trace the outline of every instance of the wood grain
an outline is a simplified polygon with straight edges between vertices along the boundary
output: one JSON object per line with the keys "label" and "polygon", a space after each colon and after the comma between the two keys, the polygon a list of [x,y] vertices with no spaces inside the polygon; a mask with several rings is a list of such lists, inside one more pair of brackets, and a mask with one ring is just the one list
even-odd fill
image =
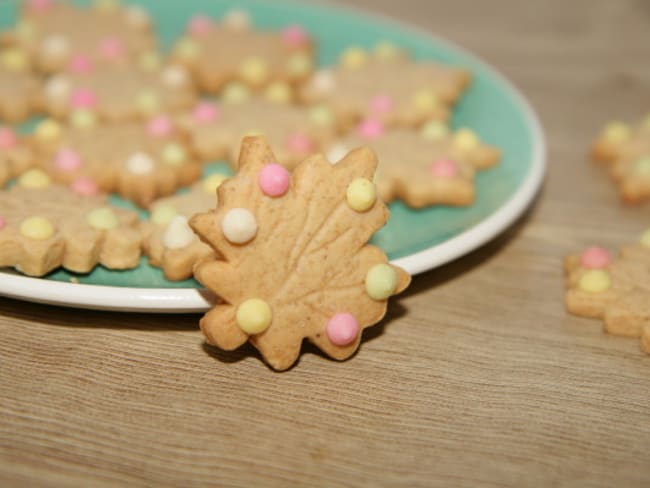
{"label": "wood grain", "polygon": [[347,2],[406,20],[453,40],[495,64],[529,96],[541,115],[550,143],[550,168],[546,185],[535,207],[502,237],[467,257],[416,278],[410,291],[391,306],[388,320],[370,330],[355,359],[336,364],[309,348],[293,371],[277,375],[263,365],[251,347],[227,354],[203,345],[195,316],[133,315],[67,310],[0,299],[0,486],[263,486],[650,486],[650,358],[641,354],[636,340],[605,336],[598,322],[568,316],[563,309],[562,255],[594,242],[612,246],[631,240],[648,224],[648,208],[621,207],[615,190],[599,167],[586,163],[586,148],[603,122],[612,118],[635,119],[650,108],[650,4],[644,0],[519,2],[515,0],[472,1],[356,0]]}

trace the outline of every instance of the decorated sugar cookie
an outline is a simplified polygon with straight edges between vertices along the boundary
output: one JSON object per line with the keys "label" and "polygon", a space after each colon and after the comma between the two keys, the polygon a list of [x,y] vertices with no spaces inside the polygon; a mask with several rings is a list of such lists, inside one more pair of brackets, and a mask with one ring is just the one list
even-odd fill
{"label": "decorated sugar cookie", "polygon": [[349,150],[366,145],[376,152],[379,164],[375,179],[380,196],[386,203],[400,198],[406,205],[416,208],[440,204],[460,206],[469,205],[474,201],[475,194],[474,177],[476,169],[485,169],[497,163],[500,157],[499,149],[481,144],[476,134],[465,128],[453,133],[445,124],[435,121],[426,125],[419,131],[406,128],[386,129],[381,122],[369,118],[358,125],[356,133],[331,144],[326,153],[330,162],[335,163],[346,155]]}
{"label": "decorated sugar cookie", "polygon": [[243,142],[238,173],[218,187],[218,209],[192,217],[189,225],[223,258],[200,262],[195,268],[195,277],[224,300],[202,318],[201,327],[208,343],[230,351],[249,340],[275,370],[286,370],[298,359],[303,339],[307,339],[336,360],[351,357],[359,345],[363,329],[378,322],[385,315],[388,298],[402,291],[411,280],[406,272],[387,263],[386,255],[378,248],[367,244],[372,234],[387,222],[388,210],[378,197],[372,180],[376,162],[371,150],[363,149],[355,150],[334,167],[321,154],[308,158],[291,173],[278,163],[263,137],[246,137]]}
{"label": "decorated sugar cookie", "polygon": [[151,20],[147,12],[138,6],[122,6],[118,0],[97,0],[89,7],[79,7],[70,2],[62,0],[26,0],[19,20],[14,29],[4,34],[9,42],[28,52],[38,69],[46,73],[53,73],[66,70],[76,57],[83,57],[93,63],[100,62],[117,62],[137,59],[141,54],[154,50],[156,43],[152,30]]}
{"label": "decorated sugar cookie", "polygon": [[237,81],[253,89],[260,89],[274,82],[283,82],[293,86],[307,79],[313,70],[314,60],[314,45],[310,34],[298,25],[289,25],[279,31],[271,31],[254,28],[248,14],[244,11],[235,10],[228,13],[221,19],[216,19],[203,15],[195,15],[188,22],[185,35],[177,42],[173,50],[173,57],[187,66],[195,75],[201,89],[217,94],[228,82]]}
{"label": "decorated sugar cookie", "polygon": [[470,81],[469,72],[458,68],[446,66],[430,61],[413,61],[404,52],[389,44],[380,44],[373,53],[353,47],[344,51],[337,66],[318,70],[300,92],[301,99],[308,103],[326,103],[346,126],[352,126],[364,119],[375,119],[387,125],[416,126],[430,119],[446,120],[449,116],[451,108],[458,99]]}
{"label": "decorated sugar cookie", "polygon": [[278,101],[272,101],[265,97],[251,97],[247,94],[235,100],[224,99],[220,102],[212,101],[203,101],[196,105],[183,119],[183,125],[190,135],[195,149],[204,160],[216,160],[225,158],[236,168],[242,137],[249,135],[264,135],[275,149],[278,160],[291,169],[309,155],[322,150],[325,142],[331,140],[337,132],[334,117],[327,107],[319,106],[305,108]]}
{"label": "decorated sugar cookie", "polygon": [[570,313],[586,317],[603,319],[606,332],[616,335],[640,337],[643,350],[650,354],[648,324],[650,324],[650,270],[650,229],[641,236],[638,243],[622,247],[620,256],[613,256],[605,249],[598,247],[591,247],[578,254],[568,256],[565,260],[565,269],[567,276],[566,306]]}
{"label": "decorated sugar cookie", "polygon": [[33,72],[28,54],[22,47],[14,47],[0,48],[0,121],[19,122],[30,116],[38,106],[40,82]]}
{"label": "decorated sugar cookie", "polygon": [[0,125],[0,189],[4,186],[8,180],[24,172],[33,166],[35,162],[35,157],[34,152],[24,138],[17,134],[13,128]]}
{"label": "decorated sugar cookie", "polygon": [[629,124],[619,121],[611,121],[605,126],[592,146],[592,155],[595,160],[606,163],[614,163],[621,158],[627,159],[631,159],[642,156],[643,154],[650,155],[650,114],[636,125]]}
{"label": "decorated sugar cookie", "polygon": [[70,185],[77,193],[92,195],[99,191],[116,193],[142,206],[148,205],[156,198],[174,193],[177,188],[190,184],[200,178],[201,166],[183,137],[168,116],[158,116],[143,122],[96,123],[91,115],[89,119],[81,119],[78,126],[63,127],[51,119],[43,121],[35,130],[34,141],[39,153],[39,164],[57,181]]}
{"label": "decorated sugar cookie", "polygon": [[221,174],[213,174],[194,184],[187,193],[178,194],[156,200],[150,206],[150,217],[143,225],[146,237],[143,243],[144,252],[149,258],[150,264],[162,268],[167,279],[172,280],[183,280],[192,276],[194,264],[204,258],[214,258],[215,254],[211,247],[201,241],[188,225],[188,219],[197,214],[214,208],[217,203],[217,189],[227,178]]}
{"label": "decorated sugar cookie", "polygon": [[71,271],[82,273],[90,272],[98,263],[110,269],[124,269],[136,267],[139,263],[141,239],[136,213],[111,206],[104,195],[88,196],[79,195],[66,186],[51,183],[46,174],[39,170],[30,170],[19,178],[17,184],[9,190],[0,192],[0,267],[13,267],[25,274],[33,276],[41,276],[61,266]]}

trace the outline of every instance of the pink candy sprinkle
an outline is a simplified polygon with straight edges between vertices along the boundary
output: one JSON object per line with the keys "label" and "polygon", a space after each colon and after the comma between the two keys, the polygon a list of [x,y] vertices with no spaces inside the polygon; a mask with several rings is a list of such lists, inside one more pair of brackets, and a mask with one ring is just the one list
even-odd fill
{"label": "pink candy sprinkle", "polygon": [[194,109],[192,113],[193,118],[197,121],[203,123],[209,123],[214,121],[218,118],[219,114],[217,107],[213,104],[208,102],[200,102]]}
{"label": "pink candy sprinkle", "polygon": [[115,37],[108,37],[103,39],[100,43],[100,51],[102,55],[107,59],[112,60],[116,60],[124,57],[126,49],[123,42],[119,38]]}
{"label": "pink candy sprinkle", "polygon": [[173,125],[171,121],[168,117],[164,116],[159,116],[150,120],[147,125],[147,130],[149,134],[154,136],[163,137],[170,135],[174,129]]}
{"label": "pink candy sprinkle", "polygon": [[459,171],[457,164],[453,161],[449,159],[444,158],[434,162],[431,166],[431,171],[435,177],[450,179],[457,176]]}
{"label": "pink candy sprinkle", "polygon": [[2,216],[0,216],[0,230],[6,226],[6,219]]}
{"label": "pink candy sprinkle", "polygon": [[331,317],[326,326],[326,332],[329,339],[334,345],[341,346],[345,346],[353,342],[357,337],[359,333],[359,325],[357,319],[352,314],[346,313],[338,313]]}
{"label": "pink candy sprinkle", "polygon": [[208,17],[204,15],[196,15],[189,20],[187,28],[190,34],[197,37],[201,37],[206,35],[210,31],[212,27],[212,20]]}
{"label": "pink candy sprinkle", "polygon": [[76,193],[80,195],[87,196],[93,196],[98,194],[99,190],[97,185],[93,179],[86,177],[79,177],[70,185],[71,189]]}
{"label": "pink candy sprinkle", "polygon": [[377,95],[371,100],[370,104],[371,110],[375,113],[380,114],[390,112],[394,106],[394,102],[393,98],[387,95]]}
{"label": "pink candy sprinkle", "polygon": [[258,183],[264,193],[269,196],[274,197],[278,197],[284,195],[289,189],[291,178],[289,173],[286,168],[276,163],[266,164],[260,172],[258,176]]}
{"label": "pink candy sprinkle", "polygon": [[12,129],[5,127],[0,127],[0,149],[10,149],[16,146],[18,141],[15,133]]}
{"label": "pink candy sprinkle", "polygon": [[380,137],[384,134],[384,128],[383,124],[379,121],[371,119],[367,119],[360,124],[358,128],[358,133],[360,137],[367,139],[372,140],[376,139]]}
{"label": "pink candy sprinkle", "polygon": [[86,74],[91,72],[94,68],[92,60],[86,56],[82,55],[76,55],[71,58],[69,65],[69,70],[74,73],[82,74]]}
{"label": "pink candy sprinkle", "polygon": [[94,108],[97,103],[97,97],[94,91],[87,89],[80,88],[74,91],[71,96],[71,104],[76,108]]}
{"label": "pink candy sprinkle", "polygon": [[309,40],[309,36],[305,29],[298,25],[290,25],[285,28],[282,32],[282,38],[285,44],[292,47],[301,47],[307,44]]}
{"label": "pink candy sprinkle", "polygon": [[41,13],[45,12],[51,8],[54,4],[54,0],[28,0],[27,5],[27,9],[35,13]]}
{"label": "pink candy sprinkle", "polygon": [[298,153],[304,154],[309,153],[313,150],[314,145],[312,139],[307,135],[300,133],[294,133],[288,137],[286,145],[289,150],[293,152]]}
{"label": "pink candy sprinkle", "polygon": [[80,155],[76,152],[67,148],[63,148],[58,151],[55,157],[54,162],[55,167],[60,170],[68,172],[73,171],[79,168],[82,164],[82,160]]}
{"label": "pink candy sprinkle", "polygon": [[608,266],[611,262],[611,256],[609,252],[605,249],[597,246],[593,246],[586,249],[583,253],[581,257],[581,263],[585,268],[594,269],[604,268]]}

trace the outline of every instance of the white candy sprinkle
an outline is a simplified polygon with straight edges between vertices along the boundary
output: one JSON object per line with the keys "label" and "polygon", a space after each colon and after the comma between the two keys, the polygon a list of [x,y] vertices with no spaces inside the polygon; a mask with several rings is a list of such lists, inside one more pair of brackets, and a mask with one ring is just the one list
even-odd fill
{"label": "white candy sprinkle", "polygon": [[139,6],[130,6],[125,9],[125,17],[126,21],[130,26],[138,28],[144,28],[150,26],[150,16],[146,10]]}
{"label": "white candy sprinkle", "polygon": [[128,171],[134,174],[146,174],[152,172],[154,168],[155,164],[152,158],[148,155],[144,153],[135,153],[128,159],[126,163],[126,167]]}
{"label": "white candy sprinkle", "polygon": [[187,71],[184,67],[176,65],[172,65],[165,68],[161,74],[161,78],[164,84],[173,87],[177,87],[186,84],[189,78]]}
{"label": "white candy sprinkle", "polygon": [[336,144],[329,149],[326,156],[331,164],[336,164],[346,156],[349,151],[347,147],[342,144]]}
{"label": "white candy sprinkle", "polygon": [[169,249],[178,249],[188,246],[196,240],[196,236],[189,226],[187,217],[182,215],[178,215],[173,217],[166,229],[163,238],[163,245]]}
{"label": "white candy sprinkle", "polygon": [[45,92],[47,97],[51,99],[55,99],[59,100],[65,98],[69,95],[71,88],[71,83],[65,76],[61,75],[56,75],[48,80],[45,86]]}
{"label": "white candy sprinkle", "polygon": [[47,56],[56,57],[63,57],[67,55],[69,50],[69,43],[66,37],[62,35],[58,34],[54,34],[49,36],[44,39],[41,45],[41,49],[43,53]]}
{"label": "white candy sprinkle", "polygon": [[251,24],[251,20],[249,15],[246,11],[242,10],[235,9],[230,11],[224,16],[222,20],[224,25],[229,28],[235,30],[246,30],[250,28]]}
{"label": "white candy sprinkle", "polygon": [[311,80],[310,84],[313,89],[319,93],[329,93],[333,91],[335,87],[335,80],[334,75],[332,71],[328,69],[321,69],[315,73]]}
{"label": "white candy sprinkle", "polygon": [[235,208],[228,211],[224,217],[221,224],[222,231],[227,240],[235,244],[243,244],[251,240],[256,235],[258,227],[255,217],[249,210],[242,208]]}

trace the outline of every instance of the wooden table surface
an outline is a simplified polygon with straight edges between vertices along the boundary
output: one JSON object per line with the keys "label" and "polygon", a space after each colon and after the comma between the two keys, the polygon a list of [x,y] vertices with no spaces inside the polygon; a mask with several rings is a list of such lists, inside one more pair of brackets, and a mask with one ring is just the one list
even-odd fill
{"label": "wooden table surface", "polygon": [[637,340],[604,336],[599,322],[568,316],[563,307],[562,255],[592,243],[614,246],[633,240],[648,223],[648,208],[624,208],[603,172],[586,161],[587,146],[604,122],[613,118],[634,120],[650,109],[650,3],[644,0],[522,2],[515,0],[472,1],[356,0],[347,3],[370,8],[418,25],[457,42],[496,65],[527,94],[539,112],[549,138],[549,171],[545,187],[533,209],[504,235],[483,248],[455,262],[415,278],[409,292],[391,304],[388,319],[366,332],[360,352],[350,361],[335,364],[308,348],[296,368],[281,375],[268,370],[251,347],[227,354],[205,346],[197,327],[198,316],[135,315],[68,310],[0,298],[0,486],[74,485],[187,486],[287,486],[650,486],[650,358],[641,354]]}

